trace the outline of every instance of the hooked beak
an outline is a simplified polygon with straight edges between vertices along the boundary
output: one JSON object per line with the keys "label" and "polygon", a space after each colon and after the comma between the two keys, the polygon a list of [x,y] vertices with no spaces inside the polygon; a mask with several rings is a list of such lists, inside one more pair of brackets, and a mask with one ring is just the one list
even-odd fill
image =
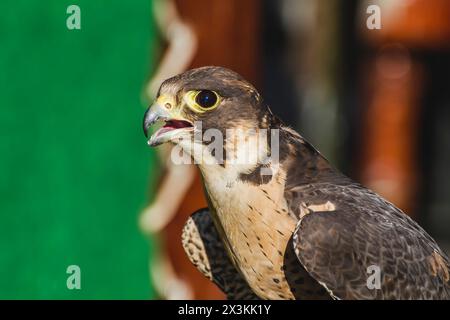
{"label": "hooked beak", "polygon": [[159,129],[152,135],[148,141],[148,145],[153,147],[164,143],[170,141],[181,133],[182,131],[193,130],[193,126],[191,122],[183,119],[178,119],[172,115],[166,108],[162,107],[160,103],[156,103],[146,110],[143,121],[143,128],[145,136],[148,137],[149,128],[154,124],[160,121],[164,121],[165,122],[164,126]]}

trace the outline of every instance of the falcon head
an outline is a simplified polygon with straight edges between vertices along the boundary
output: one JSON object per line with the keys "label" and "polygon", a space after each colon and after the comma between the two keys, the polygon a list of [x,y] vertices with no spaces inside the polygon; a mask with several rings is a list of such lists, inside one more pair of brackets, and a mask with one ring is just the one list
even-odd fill
{"label": "falcon head", "polygon": [[[269,128],[272,116],[268,108],[263,104],[259,94],[255,88],[238,74],[228,69],[220,67],[204,67],[193,69],[164,81],[161,86],[154,104],[145,113],[143,124],[144,134],[148,136],[149,127],[160,120],[165,124],[151,136],[148,142],[149,146],[156,146],[168,142],[181,145],[182,149],[190,149],[183,141],[193,141],[205,147],[209,144],[200,140],[198,133],[204,133],[213,128],[221,132],[226,143],[233,139],[225,135],[227,130],[245,132],[252,129]],[[188,150],[193,157],[192,150]],[[240,142],[234,140],[235,144]]]}

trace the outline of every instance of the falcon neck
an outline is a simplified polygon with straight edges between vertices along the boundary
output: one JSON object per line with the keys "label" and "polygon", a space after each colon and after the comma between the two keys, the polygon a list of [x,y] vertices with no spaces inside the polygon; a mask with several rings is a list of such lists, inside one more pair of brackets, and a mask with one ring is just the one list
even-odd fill
{"label": "falcon neck", "polygon": [[281,165],[286,171],[286,188],[288,189],[295,186],[318,183],[331,182],[338,184],[346,184],[352,181],[339,172],[329,163],[327,159],[320,154],[312,145],[296,132],[289,128],[282,128],[280,132],[280,161]]}

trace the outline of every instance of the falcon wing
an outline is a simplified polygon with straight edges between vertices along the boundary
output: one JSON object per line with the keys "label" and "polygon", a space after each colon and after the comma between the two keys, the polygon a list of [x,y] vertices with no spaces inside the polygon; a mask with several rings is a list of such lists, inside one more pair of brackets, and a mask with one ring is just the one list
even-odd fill
{"label": "falcon wing", "polygon": [[228,299],[259,300],[259,298],[255,295],[239,272],[236,269],[229,258],[214,225],[208,209],[206,208],[197,211],[188,219],[183,229],[182,238],[182,244],[187,255],[192,263],[196,266],[199,271],[212,281],[226,294]]}
{"label": "falcon wing", "polygon": [[[294,250],[301,264],[334,298],[341,299],[450,299],[449,260],[429,235],[418,225],[406,215],[385,200],[368,190],[359,186],[324,186],[312,188],[305,192],[298,190],[309,203],[301,202],[300,218],[293,236]],[[376,273],[379,269],[380,280],[377,287]],[[329,205],[319,205],[320,201]]]}

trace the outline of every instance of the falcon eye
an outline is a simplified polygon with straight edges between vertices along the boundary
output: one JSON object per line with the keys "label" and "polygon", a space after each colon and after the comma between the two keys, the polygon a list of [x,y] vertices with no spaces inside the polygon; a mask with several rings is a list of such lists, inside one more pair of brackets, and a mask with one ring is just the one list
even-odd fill
{"label": "falcon eye", "polygon": [[220,95],[213,91],[209,90],[191,90],[186,93],[183,98],[185,105],[196,113],[204,113],[212,110],[216,108],[220,103],[221,99]]}
{"label": "falcon eye", "polygon": [[203,90],[199,92],[198,93],[195,98],[195,102],[202,108],[206,109],[210,109],[215,106],[218,100],[218,97],[216,93],[212,91],[208,90]]}

